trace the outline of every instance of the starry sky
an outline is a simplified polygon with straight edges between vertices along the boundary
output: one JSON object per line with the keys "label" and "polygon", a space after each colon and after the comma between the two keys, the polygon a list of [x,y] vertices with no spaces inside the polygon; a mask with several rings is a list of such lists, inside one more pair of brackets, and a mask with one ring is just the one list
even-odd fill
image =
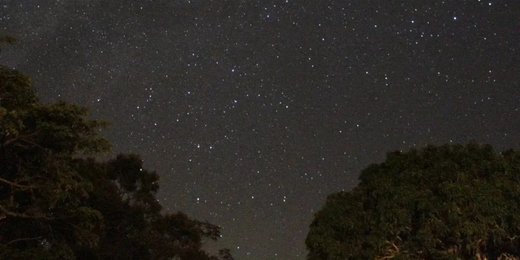
{"label": "starry sky", "polygon": [[491,144],[498,150],[520,147],[520,1],[516,0],[222,0],[150,0],[144,1],[0,0],[0,33],[18,37],[18,45],[3,49],[0,62],[32,76],[41,99],[46,102],[64,100],[89,107],[93,117],[111,120],[112,126],[102,133],[114,142],[114,154],[121,152],[141,154],[147,168],[159,172],[161,179],[160,203],[171,212],[183,211],[196,218],[220,225],[223,236],[219,243],[207,248],[229,247],[236,259],[306,259],[304,242],[313,214],[323,205],[328,194],[353,188],[362,169],[373,163],[381,162],[389,151],[433,144],[462,143],[472,140]]}

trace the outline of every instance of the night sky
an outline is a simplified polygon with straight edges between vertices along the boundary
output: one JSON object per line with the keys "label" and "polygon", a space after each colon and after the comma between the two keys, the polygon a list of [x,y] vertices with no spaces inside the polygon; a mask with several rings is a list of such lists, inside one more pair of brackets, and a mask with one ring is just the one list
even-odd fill
{"label": "night sky", "polygon": [[98,0],[0,0],[0,32],[18,38],[18,45],[2,49],[0,62],[32,76],[41,99],[46,102],[64,100],[89,107],[93,117],[112,121],[111,127],[103,132],[114,144],[113,153],[140,153],[147,169],[156,170],[161,177],[160,203],[171,212],[184,211],[192,217],[222,226],[223,238],[212,248],[229,247],[236,259],[305,259],[304,241],[314,214],[323,205],[328,194],[354,188],[360,171],[372,163],[381,162],[389,151],[431,144],[478,142],[491,144],[499,151],[520,146],[520,0],[480,0],[328,0],[178,0],[120,1]]}

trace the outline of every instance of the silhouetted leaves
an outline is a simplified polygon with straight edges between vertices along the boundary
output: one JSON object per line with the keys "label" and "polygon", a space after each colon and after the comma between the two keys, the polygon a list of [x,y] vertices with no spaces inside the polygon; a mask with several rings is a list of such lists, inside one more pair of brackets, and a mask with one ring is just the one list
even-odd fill
{"label": "silhouetted leaves", "polygon": [[[142,161],[137,155],[121,154],[114,159],[102,162],[90,157],[101,155],[109,150],[111,144],[98,134],[98,130],[106,126],[107,122],[89,119],[87,108],[60,102],[44,104],[39,101],[28,77],[17,71],[0,66],[0,259],[195,259],[220,259],[202,250],[205,240],[217,240],[220,236],[220,228],[212,224],[192,219],[182,212],[172,214],[164,212],[156,197],[159,186],[159,175],[143,169]],[[222,259],[233,259],[227,249],[220,253]],[[0,42],[11,42],[11,38],[0,38]]]}
{"label": "silhouetted leaves", "polygon": [[31,86],[30,79],[19,72],[0,66],[0,220],[1,243],[5,249],[4,253],[13,252],[22,252],[26,255],[33,251],[35,255],[46,255],[39,252],[44,249],[65,259],[73,258],[72,249],[78,245],[96,246],[100,237],[94,231],[97,226],[101,224],[102,215],[94,209],[82,206],[82,201],[86,199],[92,187],[90,183],[85,181],[73,168],[71,163],[73,158],[90,154],[96,154],[107,151],[110,145],[108,141],[96,134],[97,130],[105,124],[88,118],[88,111],[84,108],[63,103],[43,104],[37,98]]}
{"label": "silhouetted leaves", "polygon": [[494,152],[491,146],[472,142],[466,145],[428,146],[419,150],[413,149],[405,153],[398,151],[389,153],[385,162],[369,166],[360,175],[361,182],[354,190],[330,195],[324,207],[316,214],[306,241],[309,252],[308,259],[456,259],[484,258],[495,259],[500,256],[519,257],[520,240],[520,153],[511,150],[501,154]]}

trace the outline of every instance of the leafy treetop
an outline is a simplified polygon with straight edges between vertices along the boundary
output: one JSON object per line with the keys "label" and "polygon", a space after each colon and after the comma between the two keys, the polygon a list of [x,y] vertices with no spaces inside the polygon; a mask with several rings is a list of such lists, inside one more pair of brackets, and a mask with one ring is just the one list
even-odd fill
{"label": "leafy treetop", "polygon": [[497,154],[490,145],[482,145],[472,142],[465,145],[451,145],[435,146],[431,145],[419,150],[413,149],[407,152],[396,151],[388,154],[385,162],[371,165],[361,173],[359,185],[350,192],[340,192],[329,196],[324,207],[316,214],[305,243],[309,250],[308,259],[491,259],[520,256],[520,172],[520,152],[511,150]]}
{"label": "leafy treetop", "polygon": [[[110,143],[97,132],[108,124],[103,121],[90,119],[86,108],[61,102],[44,104],[37,98],[29,77],[15,70],[0,66],[0,259],[186,259],[195,260],[233,259],[228,249],[220,250],[220,259],[202,250],[205,240],[215,240],[220,237],[220,228],[212,224],[192,219],[182,212],[173,214],[165,213],[155,197],[159,187],[159,178],[157,174],[143,169],[142,160],[136,155],[120,155],[106,162],[100,162],[93,158],[109,151]],[[11,38],[0,38],[0,43],[13,42]]]}

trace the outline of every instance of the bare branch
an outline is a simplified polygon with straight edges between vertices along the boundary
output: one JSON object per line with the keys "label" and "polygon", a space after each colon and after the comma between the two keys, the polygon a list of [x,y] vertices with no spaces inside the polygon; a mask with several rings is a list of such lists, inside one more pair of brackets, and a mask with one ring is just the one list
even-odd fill
{"label": "bare branch", "polygon": [[30,144],[31,144],[42,147],[36,143],[35,143],[31,141],[26,139],[32,137],[40,133],[39,132],[39,131],[36,132],[30,134],[17,136],[8,140],[6,140],[3,144],[3,146],[7,146],[12,144],[13,143],[17,141],[21,141],[26,142]]}
{"label": "bare branch", "polygon": [[10,244],[21,241],[24,241],[35,240],[43,238],[40,236],[38,237],[33,237],[23,238],[15,239],[5,244],[7,247]]}
{"label": "bare branch", "polygon": [[2,178],[0,178],[0,181],[8,184],[12,186],[13,186],[25,189],[33,189],[37,187],[30,185],[24,185],[18,184],[14,182],[12,182]]}
{"label": "bare branch", "polygon": [[22,218],[37,219],[53,220],[54,218],[47,217],[46,215],[42,214],[29,215],[22,213],[18,213],[7,210],[7,209],[0,205],[0,211],[1,211],[7,216]]}

